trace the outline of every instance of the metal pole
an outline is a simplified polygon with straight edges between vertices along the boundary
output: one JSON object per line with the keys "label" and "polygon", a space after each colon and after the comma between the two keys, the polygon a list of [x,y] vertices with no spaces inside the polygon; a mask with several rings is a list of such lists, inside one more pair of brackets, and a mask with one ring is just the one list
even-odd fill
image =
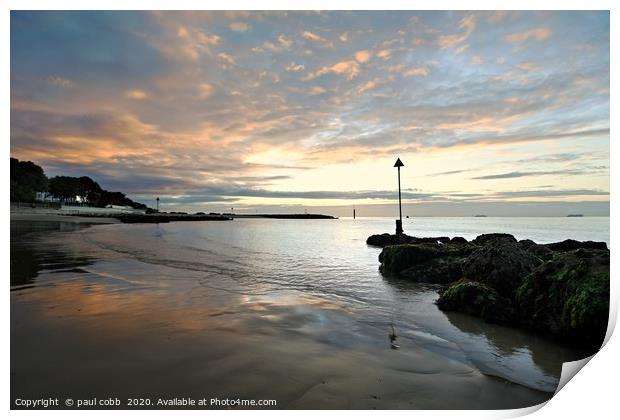
{"label": "metal pole", "polygon": [[398,171],[398,187],[399,209],[399,218],[396,222],[396,234],[398,235],[403,234],[402,223],[402,209],[401,194],[400,171],[400,167],[405,166],[402,162],[398,157],[397,160],[395,164],[394,163],[394,167],[397,167]]}
{"label": "metal pole", "polygon": [[399,200],[399,218],[401,222],[401,227],[402,225],[402,215],[401,196],[401,192],[400,173],[400,165],[398,168],[398,182]]}

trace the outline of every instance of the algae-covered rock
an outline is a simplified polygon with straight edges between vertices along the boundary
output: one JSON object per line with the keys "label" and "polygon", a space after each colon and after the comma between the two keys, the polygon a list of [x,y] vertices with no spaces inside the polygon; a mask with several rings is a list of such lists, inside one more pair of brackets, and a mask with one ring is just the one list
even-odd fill
{"label": "algae-covered rock", "polygon": [[372,235],[368,237],[366,243],[373,246],[383,247],[388,245],[392,245],[408,243],[408,235],[395,235],[387,233],[379,234]]}
{"label": "algae-covered rock", "polygon": [[393,245],[385,247],[379,256],[379,260],[381,263],[381,270],[386,273],[397,274],[403,270],[410,267],[427,262],[432,259],[445,255],[443,247],[436,244],[408,244],[404,245]]}
{"label": "algae-covered rock", "polygon": [[489,234],[483,234],[478,236],[471,242],[477,245],[486,245],[492,242],[501,241],[505,241],[514,243],[518,243],[516,239],[513,235],[509,234],[501,233],[491,233]]}
{"label": "algae-covered rock", "polygon": [[530,246],[527,250],[528,253],[533,255],[539,258],[543,261],[547,261],[553,258],[554,256],[554,252],[552,251],[547,247],[543,245],[537,244],[532,245],[534,246]]}
{"label": "algae-covered rock", "polygon": [[508,238],[496,238],[492,242],[486,241],[487,245],[476,250],[466,259],[463,265],[463,275],[467,278],[484,284],[494,289],[502,296],[512,298],[515,291],[525,277],[543,262],[541,259],[521,249],[515,240],[513,241]]}
{"label": "algae-covered rock", "polygon": [[473,247],[461,244],[455,246],[435,243],[422,243],[418,244],[395,245],[385,247],[379,256],[380,268],[384,274],[398,275],[416,281],[424,282],[447,283],[458,280],[462,275],[461,267],[467,255],[473,251]]}
{"label": "algae-covered rock", "polygon": [[540,266],[527,277],[517,291],[516,298],[517,307],[522,316],[523,322],[529,327],[539,331],[548,332],[583,344],[597,347],[601,345],[606,332],[609,313],[609,251],[580,249],[576,251],[555,254],[553,259]]}
{"label": "algae-covered rock", "polygon": [[424,263],[412,266],[403,270],[398,273],[401,277],[409,279],[418,282],[445,284],[449,284],[458,280],[462,277],[462,265],[465,257],[451,256],[446,256],[432,259]]}
{"label": "algae-covered rock", "polygon": [[468,244],[468,242],[465,238],[457,236],[452,238],[449,243],[454,245],[455,244]]}
{"label": "algae-covered rock", "polygon": [[609,308],[609,252],[604,242],[566,240],[561,242],[543,245],[530,240],[517,241],[511,234],[482,234],[470,243],[463,238],[417,238],[404,235],[379,235],[382,242],[398,241],[398,244],[385,246],[379,256],[382,273],[417,281],[443,284],[437,304],[441,310],[463,312],[491,321],[522,327],[574,342],[589,348],[600,346],[606,332]]}
{"label": "algae-covered rock", "polygon": [[546,244],[545,245],[549,250],[560,252],[568,252],[573,251],[579,249],[589,249],[608,250],[606,242],[584,241],[579,241],[571,239],[568,239],[561,242]]}
{"label": "algae-covered rock", "polygon": [[535,242],[529,239],[526,239],[518,241],[519,247],[524,250],[528,250],[528,249],[536,244]]}
{"label": "algae-covered rock", "polygon": [[431,244],[450,243],[450,237],[415,237],[404,234],[393,234],[385,233],[383,234],[376,234],[368,237],[366,243],[373,246],[384,247],[389,245],[408,244],[422,244],[427,243]]}
{"label": "algae-covered rock", "polygon": [[493,289],[481,283],[463,279],[451,285],[442,292],[436,303],[440,309],[447,311],[457,311],[481,317],[487,321],[496,322],[510,322],[514,317],[514,310],[509,300],[501,296]]}

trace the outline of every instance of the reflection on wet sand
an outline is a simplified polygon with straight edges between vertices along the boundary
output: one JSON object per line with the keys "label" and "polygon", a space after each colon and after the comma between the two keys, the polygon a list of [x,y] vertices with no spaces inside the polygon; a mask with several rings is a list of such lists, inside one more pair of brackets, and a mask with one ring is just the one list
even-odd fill
{"label": "reflection on wet sand", "polygon": [[12,310],[12,345],[20,347],[12,352],[12,391],[14,395],[38,395],[55,389],[59,397],[86,397],[106,395],[127,398],[137,395],[154,397],[209,396],[277,399],[282,407],[395,408],[445,408],[446,400],[439,396],[448,392],[451,407],[513,407],[544,400],[547,395],[485,376],[465,365],[447,361],[410,342],[397,353],[382,345],[384,331],[358,330],[346,312],[335,307],[288,296],[281,300],[240,302],[225,313],[197,302],[189,302],[182,295],[164,296],[156,290],[119,292],[117,288],[92,284],[96,279],[76,273],[72,277],[49,287],[29,291],[28,296],[16,296]]}
{"label": "reflection on wet sand", "polygon": [[[144,397],[156,398],[193,397],[276,399],[280,408],[513,408],[533,405],[548,399],[550,395],[483,374],[471,365],[430,350],[419,337],[405,334],[399,337],[400,350],[390,349],[387,329],[358,321],[355,312],[335,301],[307,294],[281,291],[260,295],[233,294],[203,287],[191,276],[183,277],[183,270],[161,266],[155,267],[118,256],[112,260],[67,252],[71,247],[49,247],[50,240],[30,248],[37,262],[38,274],[28,281],[45,286],[13,291],[11,295],[11,395],[25,398],[47,395],[63,398]],[[22,242],[27,247],[33,245],[34,240]],[[68,237],[60,235],[60,243]]]}
{"label": "reflection on wet sand", "polygon": [[[589,356],[588,350],[566,348],[543,337],[516,329],[494,324],[488,324],[481,328],[480,320],[468,315],[454,312],[446,312],[447,319],[461,331],[474,335],[479,339],[488,341],[498,354],[505,357],[518,354],[526,354],[533,359],[534,364],[544,371],[548,376],[559,377],[562,369],[562,361],[571,361]],[[549,352],[551,346],[555,352]]]}
{"label": "reflection on wet sand", "polygon": [[73,256],[40,243],[40,234],[47,232],[71,232],[79,229],[79,225],[73,223],[57,222],[38,222],[34,223],[18,222],[12,222],[10,230],[11,241],[10,246],[10,256],[11,288],[22,286],[31,285],[39,272],[45,269],[52,270],[70,269],[88,264],[91,258],[82,256]]}
{"label": "reflection on wet sand", "polygon": [[[427,330],[456,344],[459,350],[458,354],[464,354],[468,362],[484,373],[509,379],[514,382],[549,392],[555,392],[564,361],[576,360],[589,356],[583,349],[566,347],[560,343],[530,332],[482,321],[478,318],[461,313],[439,311],[433,303],[437,299],[439,286],[430,284],[416,283],[384,275],[384,280],[400,293],[417,296],[416,305],[420,307],[416,321]],[[422,314],[436,314],[426,317]]]}

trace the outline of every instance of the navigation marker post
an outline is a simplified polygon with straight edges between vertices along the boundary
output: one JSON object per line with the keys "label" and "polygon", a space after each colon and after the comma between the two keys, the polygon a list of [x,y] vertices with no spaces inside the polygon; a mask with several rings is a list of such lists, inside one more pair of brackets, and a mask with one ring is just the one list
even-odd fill
{"label": "navigation marker post", "polygon": [[401,193],[400,172],[400,168],[404,166],[404,165],[400,159],[401,158],[397,158],[397,160],[394,165],[394,167],[396,167],[398,171],[398,188],[399,210],[399,218],[396,222],[396,234],[399,235],[403,233],[402,222],[402,214]]}

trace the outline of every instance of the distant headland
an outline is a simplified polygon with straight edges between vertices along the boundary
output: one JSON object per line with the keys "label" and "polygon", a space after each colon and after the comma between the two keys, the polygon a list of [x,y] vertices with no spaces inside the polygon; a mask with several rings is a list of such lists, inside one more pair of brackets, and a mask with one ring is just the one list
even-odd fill
{"label": "distant headland", "polygon": [[89,218],[113,218],[125,223],[165,223],[177,221],[228,221],[237,218],[304,219],[338,219],[329,215],[305,213],[301,214],[243,214],[204,212],[189,213],[185,212],[162,212],[130,199],[123,192],[111,192],[104,189],[94,180],[86,176],[79,177],[59,176],[48,178],[40,166],[30,161],[21,161],[11,157],[11,213],[29,213],[29,220],[35,220],[37,216],[42,220],[49,216],[73,216]]}

